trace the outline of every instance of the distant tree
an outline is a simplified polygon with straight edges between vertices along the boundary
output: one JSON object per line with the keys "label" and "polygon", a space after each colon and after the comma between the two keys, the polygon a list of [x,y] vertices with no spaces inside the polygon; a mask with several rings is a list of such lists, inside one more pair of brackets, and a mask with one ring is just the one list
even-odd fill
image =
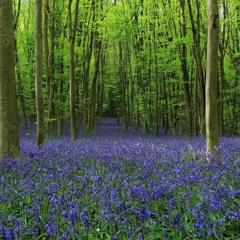
{"label": "distant tree", "polygon": [[[84,131],[88,135],[88,125],[89,120],[88,119],[89,114],[90,88],[91,76],[92,59],[94,47],[94,37],[93,16],[92,11],[96,1],[89,1],[82,4],[84,6],[80,12],[82,22],[78,28],[77,41],[76,39],[77,45],[81,50],[79,58],[83,61],[79,61],[80,68],[82,69],[81,83],[81,87],[80,92],[82,91],[81,97],[80,97],[79,101],[81,108]],[[85,28],[86,25],[91,27]]]}
{"label": "distant tree", "polygon": [[76,105],[75,100],[76,102],[76,96],[74,67],[74,45],[76,37],[77,25],[78,16],[79,10],[79,0],[76,0],[75,7],[74,15],[74,19],[73,21],[72,12],[72,0],[68,0],[68,19],[69,39],[69,67],[70,93],[70,110],[71,130],[71,141],[75,141],[77,137],[77,133],[76,112]]}
{"label": "distant tree", "polygon": [[[189,81],[189,76],[187,66],[187,50],[186,45],[187,44],[183,43],[180,50],[181,55],[181,64],[182,72],[184,80],[184,91],[186,106],[186,118],[188,126],[187,127],[188,136],[192,136],[192,120],[191,99]],[[180,0],[181,16],[181,37],[186,37],[187,33],[186,21],[185,8],[185,0]]]}
{"label": "distant tree", "polygon": [[218,112],[219,114],[218,107],[218,51],[219,25],[218,0],[208,0],[207,4],[208,22],[208,28],[207,51],[207,62],[206,85],[206,143],[207,151],[214,152],[214,148],[219,146],[219,129]]}
{"label": "distant tree", "polygon": [[102,42],[100,39],[98,27],[99,23],[98,24],[100,15],[99,12],[102,7],[102,1],[97,1],[93,0],[92,2],[93,10],[93,30],[94,28],[93,36],[94,42],[93,40],[94,52],[94,65],[92,81],[90,99],[89,98],[88,114],[87,131],[87,135],[92,135],[94,131],[95,110],[96,102],[97,98],[96,100],[97,81],[99,77],[100,66],[101,56]]}
{"label": "distant tree", "polygon": [[36,64],[35,85],[36,101],[37,109],[37,146],[43,145],[44,141],[44,111],[43,102],[42,85],[43,65],[43,45],[42,24],[42,0],[37,0],[35,1],[36,9]]}
{"label": "distant tree", "polygon": [[222,2],[222,15],[223,19],[222,30],[220,34],[219,45],[219,93],[219,103],[218,101],[219,107],[219,128],[220,136],[222,136],[223,132],[223,114],[224,104],[225,104],[223,100],[224,94],[223,92],[226,84],[226,78],[224,62],[228,43],[229,42],[229,38],[228,37],[230,28],[229,26],[229,22],[225,21],[225,20],[229,18],[228,11],[228,3],[224,0]]}
{"label": "distant tree", "polygon": [[[17,96],[20,101],[20,109],[21,122],[24,126],[25,130],[27,127],[27,118],[26,111],[25,98],[23,90],[23,86],[21,70],[20,65],[18,49],[18,42],[16,36],[14,40],[15,44],[15,58],[16,72],[17,90]],[[14,1],[14,7],[13,11],[14,15],[14,33],[16,33],[18,26],[20,13],[21,11],[21,0],[17,0],[19,1],[17,2]]]}
{"label": "distant tree", "polygon": [[46,76],[47,93],[48,101],[48,114],[47,130],[47,134],[49,138],[53,138],[54,136],[54,85],[55,87],[54,78],[54,53],[55,43],[54,45],[55,37],[55,7],[56,3],[55,0],[51,0],[51,6],[49,5],[49,1],[45,0],[44,5],[45,10],[44,13],[44,46],[45,54]]}
{"label": "distant tree", "polygon": [[[43,64],[43,95],[45,111],[47,135],[52,138],[54,131],[53,123],[58,123],[58,134],[62,136],[64,127],[64,120],[71,120],[71,130],[73,139],[77,137],[77,124],[82,121],[85,134],[90,135],[94,131],[95,116],[117,117],[125,130],[132,126],[145,132],[154,132],[157,136],[163,126],[165,133],[182,134],[186,128],[188,136],[201,134],[206,136],[206,98],[205,93],[206,79],[207,31],[206,26],[207,16],[205,12],[207,5],[207,1],[193,0],[168,0],[164,1],[154,0],[80,0],[57,1],[53,0],[42,0],[44,12],[43,21]],[[219,41],[219,81],[218,90],[219,132],[236,134],[240,132],[240,104],[238,100],[240,95],[239,81],[240,71],[239,43],[240,21],[239,0],[220,0],[219,5],[220,16]],[[36,94],[34,85],[35,67],[35,1],[13,0],[15,22],[17,90],[19,102],[19,116],[25,125],[36,122]]]}
{"label": "distant tree", "polygon": [[13,157],[17,157],[20,155],[18,126],[17,111],[16,90],[15,73],[14,38],[13,15],[13,4],[12,0],[6,1],[0,1],[0,158],[8,154]]}
{"label": "distant tree", "polygon": [[193,13],[194,13],[191,0],[187,0],[189,13],[190,17],[192,33],[193,41],[193,46],[194,57],[196,65],[196,79],[197,83],[196,84],[198,89],[197,94],[198,92],[196,99],[197,99],[197,103],[199,106],[199,123],[200,127],[201,135],[205,137],[206,133],[205,104],[205,87],[204,76],[202,59],[202,55],[201,51],[202,51],[200,43],[201,43],[200,28],[201,20],[200,7],[201,1],[197,0],[196,1],[196,21]]}

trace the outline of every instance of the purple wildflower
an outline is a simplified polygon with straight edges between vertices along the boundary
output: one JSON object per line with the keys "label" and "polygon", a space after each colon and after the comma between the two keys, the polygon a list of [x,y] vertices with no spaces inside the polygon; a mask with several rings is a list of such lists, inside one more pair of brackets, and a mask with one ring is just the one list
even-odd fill
{"label": "purple wildflower", "polygon": [[57,227],[55,222],[51,221],[49,221],[45,226],[47,235],[52,236],[57,236]]}

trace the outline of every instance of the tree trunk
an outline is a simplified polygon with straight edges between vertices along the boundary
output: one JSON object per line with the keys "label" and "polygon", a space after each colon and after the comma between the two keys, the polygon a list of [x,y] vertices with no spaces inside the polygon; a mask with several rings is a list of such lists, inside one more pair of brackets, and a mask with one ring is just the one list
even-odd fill
{"label": "tree trunk", "polygon": [[[17,97],[20,101],[21,115],[21,122],[25,129],[27,129],[27,120],[26,111],[24,94],[23,89],[21,74],[21,70],[20,66],[18,50],[18,46],[16,37],[14,38],[15,54],[15,59],[17,83],[18,88]],[[21,8],[21,0],[19,0],[17,5],[17,9],[16,11],[14,7],[14,32],[16,32],[18,24]]]}
{"label": "tree trunk", "polygon": [[99,19],[99,12],[100,8],[102,11],[102,4],[99,5],[97,1],[93,1],[92,3],[93,9],[93,26],[94,30],[93,34],[94,40],[94,66],[92,82],[91,91],[89,102],[88,114],[87,131],[87,135],[92,135],[94,131],[95,110],[96,100],[97,81],[99,73],[100,64],[101,56],[102,42],[99,38],[100,33],[98,29],[99,25],[98,23]]}
{"label": "tree trunk", "polygon": [[219,132],[218,109],[218,43],[219,25],[218,4],[218,0],[208,0],[207,4],[208,18],[208,31],[207,54],[207,64],[206,87],[206,147],[208,152],[215,153],[215,147],[219,147]]}
{"label": "tree trunk", "polygon": [[100,61],[101,55],[100,57],[101,51],[101,42],[98,40],[94,40],[97,41],[94,45],[95,45],[94,56],[94,67],[92,83],[91,89],[91,93],[89,103],[88,114],[87,133],[87,135],[92,135],[94,131],[95,110],[96,100],[96,92],[97,82],[99,71]]}
{"label": "tree trunk", "polygon": [[[184,85],[184,90],[186,109],[187,129],[188,136],[191,137],[192,135],[192,118],[191,101],[191,97],[189,91],[189,76],[187,66],[187,53],[186,44],[184,43],[182,44],[181,53],[181,64],[183,77]],[[180,0],[181,12],[181,35],[182,37],[186,37],[187,32],[186,25],[185,6],[185,0]]]}
{"label": "tree trunk", "polygon": [[48,29],[49,23],[48,19],[49,9],[49,1],[47,0],[43,0],[44,2],[44,19],[43,34],[44,52],[45,56],[44,56],[46,76],[46,82],[47,96],[51,95],[50,94],[49,74],[48,71],[49,71],[48,60],[49,52],[48,35]]}
{"label": "tree trunk", "polygon": [[164,120],[164,127],[165,129],[164,132],[166,136],[168,134],[169,126],[169,104],[167,91],[166,82],[166,77],[164,74],[162,77],[163,92],[164,106],[163,104]]}
{"label": "tree trunk", "polygon": [[74,47],[77,25],[79,5],[79,0],[76,0],[75,11],[74,22],[72,25],[72,15],[71,8],[72,0],[69,0],[68,7],[68,18],[69,38],[69,61],[70,81],[70,111],[71,131],[71,140],[74,141],[76,140],[77,136],[76,116],[75,101],[76,96],[75,89],[75,83],[74,64]]}
{"label": "tree trunk", "polygon": [[[219,126],[220,136],[224,135],[223,134],[224,129],[223,124],[223,111],[225,102],[223,101],[224,95],[223,91],[226,89],[225,86],[226,85],[225,80],[225,74],[224,61],[226,52],[226,48],[228,44],[229,29],[229,24],[224,21],[222,28],[221,36],[221,40],[219,44],[219,63],[220,71],[219,75],[220,79],[219,86]],[[224,20],[228,18],[228,9],[227,4],[225,0],[223,0],[222,4],[223,10],[223,18]]]}
{"label": "tree trunk", "polygon": [[198,82],[198,98],[197,98],[199,102],[199,122],[201,134],[204,138],[206,134],[206,129],[205,110],[205,87],[203,69],[201,59],[200,35],[200,5],[199,0],[196,0],[197,8],[196,7],[197,12],[197,16],[196,17],[197,21],[197,26],[195,26],[195,20],[193,14],[191,0],[187,0],[191,23],[192,28],[192,32],[194,44],[193,48],[194,56],[196,64],[196,69],[198,78],[196,79]]}
{"label": "tree trunk", "polygon": [[17,40],[15,37],[14,41],[15,49],[15,55],[16,73],[17,77],[18,95],[18,99],[20,100],[21,116],[21,121],[25,129],[27,129],[27,121],[26,108],[24,95],[24,91],[22,82],[21,71],[19,60],[19,56],[17,48]]}
{"label": "tree trunk", "polygon": [[54,135],[54,88],[54,41],[55,35],[54,31],[55,31],[54,27],[55,17],[55,0],[52,0],[52,3],[50,15],[50,24],[49,28],[50,36],[49,46],[49,50],[47,58],[48,64],[48,71],[47,69],[48,76],[47,76],[49,88],[48,97],[48,137],[53,139]]}
{"label": "tree trunk", "polygon": [[120,42],[119,45],[119,78],[121,93],[121,106],[123,121],[123,129],[124,131],[128,131],[128,114],[127,110],[126,93],[126,82],[127,78],[126,73],[125,59],[123,57],[123,48]]}
{"label": "tree trunk", "polygon": [[[63,55],[61,56],[60,65],[60,70],[59,68],[60,75],[59,92],[59,100],[60,106],[58,110],[58,134],[59,136],[63,136],[64,132],[64,103],[65,99],[64,92],[64,62]],[[62,50],[63,48],[64,47],[62,43]]]}
{"label": "tree trunk", "polygon": [[97,107],[98,111],[98,115],[99,123],[103,116],[103,110],[104,94],[104,85],[105,73],[105,69],[106,57],[104,53],[102,53],[101,60],[101,78],[99,79],[98,86],[98,109]]}
{"label": "tree trunk", "polygon": [[13,9],[13,5],[12,0],[6,1],[0,1],[0,134],[0,158],[1,158],[8,154],[13,157],[19,157],[20,153],[18,123],[17,111],[16,88],[15,75],[14,46],[14,39],[13,18],[12,13]]}
{"label": "tree trunk", "polygon": [[36,9],[36,65],[35,86],[36,97],[37,115],[37,146],[43,145],[44,141],[44,109],[43,104],[42,85],[43,65],[43,45],[42,24],[42,0],[37,0],[35,1]]}

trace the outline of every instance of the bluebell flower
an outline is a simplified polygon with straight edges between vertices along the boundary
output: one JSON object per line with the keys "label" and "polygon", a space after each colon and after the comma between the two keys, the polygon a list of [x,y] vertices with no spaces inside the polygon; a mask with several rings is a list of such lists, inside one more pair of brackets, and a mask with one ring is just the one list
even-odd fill
{"label": "bluebell flower", "polygon": [[60,201],[59,202],[61,206],[64,206],[66,204],[65,195],[66,194],[62,194],[60,198]]}
{"label": "bluebell flower", "polygon": [[28,156],[31,158],[33,158],[35,154],[34,152],[29,151]]}
{"label": "bluebell flower", "polygon": [[233,220],[240,221],[240,213],[239,209],[237,210],[233,211],[235,210],[227,210],[226,215],[227,218]]}
{"label": "bluebell flower", "polygon": [[143,240],[144,238],[143,239],[143,234],[141,232],[139,235],[138,233],[137,240]]}
{"label": "bluebell flower", "polygon": [[171,211],[175,208],[176,204],[176,199],[174,198],[169,200],[168,205],[169,211]]}
{"label": "bluebell flower", "polygon": [[53,207],[57,207],[58,205],[58,200],[55,196],[51,196],[53,197],[50,197],[50,205]]}
{"label": "bluebell flower", "polygon": [[8,228],[3,225],[1,225],[1,231],[2,239],[5,240],[11,239],[12,240],[14,237],[13,232]]}
{"label": "bluebell flower", "polygon": [[[4,206],[12,206],[8,203],[16,203],[17,209],[6,209],[5,213],[10,213],[20,219],[27,219],[29,229],[12,218],[0,214],[0,218],[16,237],[31,236],[32,239],[36,238],[44,226],[49,234],[48,238],[54,239],[55,235],[50,235],[55,224],[59,231],[57,238],[70,239],[73,232],[75,237],[91,234],[99,225],[114,219],[117,229],[121,228],[126,239],[137,239],[142,223],[146,223],[146,233],[150,235],[156,231],[160,234],[163,239],[170,239],[169,227],[176,226],[183,231],[182,226],[190,225],[191,229],[195,228],[195,233],[201,232],[201,238],[221,231],[227,226],[231,227],[237,225],[239,217],[238,205],[236,200],[239,196],[239,158],[240,152],[239,139],[229,138],[221,138],[220,161],[207,164],[205,153],[205,141],[200,138],[187,139],[164,137],[154,139],[146,135],[142,136],[131,130],[123,135],[119,127],[117,135],[113,136],[116,129],[111,128],[111,137],[104,126],[100,126],[96,136],[89,138],[82,137],[74,143],[69,141],[69,138],[48,141],[39,152],[34,143],[27,139],[21,139],[23,158],[18,161],[8,158],[4,159],[0,165],[0,184],[1,191],[0,200]],[[179,217],[186,214],[192,219],[184,225],[185,218]],[[32,159],[27,153],[33,152]],[[162,233],[158,228],[158,223],[162,228]],[[15,177],[9,181],[10,175]],[[177,212],[172,210],[180,210],[181,214]],[[173,229],[177,232],[178,228]]]}
{"label": "bluebell flower", "polygon": [[179,215],[177,215],[172,219],[172,223],[174,226],[178,226],[179,228],[181,221],[181,216]]}
{"label": "bluebell flower", "polygon": [[78,207],[78,203],[76,199],[75,199],[71,201],[69,205],[72,207],[70,208],[77,208]]}
{"label": "bluebell flower", "polygon": [[151,213],[147,208],[143,207],[141,207],[138,214],[139,218],[142,219],[146,220],[150,218],[151,214]]}
{"label": "bluebell flower", "polygon": [[45,226],[47,235],[53,236],[57,236],[57,227],[55,222],[51,221],[49,221]]}
{"label": "bluebell flower", "polygon": [[23,222],[19,220],[13,216],[10,216],[8,220],[11,224],[13,227],[13,234],[14,238],[16,238],[20,237],[20,229],[24,226]]}
{"label": "bluebell flower", "polygon": [[89,228],[89,224],[88,211],[87,210],[83,210],[80,214],[80,218],[83,224],[86,228]]}

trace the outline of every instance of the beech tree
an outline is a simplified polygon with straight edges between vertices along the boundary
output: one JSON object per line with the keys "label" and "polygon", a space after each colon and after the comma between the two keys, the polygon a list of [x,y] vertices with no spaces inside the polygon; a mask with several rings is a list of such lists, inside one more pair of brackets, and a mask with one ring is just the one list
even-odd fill
{"label": "beech tree", "polygon": [[[187,50],[186,45],[187,44],[183,43],[181,48],[180,51],[182,72],[184,80],[184,88],[186,107],[186,117],[188,126],[187,127],[188,136],[192,136],[192,121],[191,114],[192,116],[191,103],[191,98],[189,88],[190,90],[189,83],[189,75],[187,67]],[[180,0],[181,16],[181,37],[186,37],[187,31],[186,25],[185,6],[185,0]]]}
{"label": "beech tree", "polygon": [[75,83],[74,60],[74,45],[76,37],[77,25],[78,16],[79,8],[79,0],[76,0],[74,20],[73,22],[72,11],[72,0],[68,0],[68,19],[69,39],[69,72],[70,92],[70,109],[71,129],[71,141],[75,141],[77,137],[76,114],[76,91],[75,87],[76,87]]}
{"label": "beech tree", "polygon": [[[202,55],[200,30],[201,26],[200,27],[201,22],[200,21],[201,17],[200,10],[201,1],[197,0],[196,1],[196,15],[195,19],[193,13],[192,1],[191,0],[187,0],[190,18],[192,30],[193,43],[193,47],[194,57],[196,65],[196,85],[198,90],[197,93],[196,100],[197,98],[197,103],[199,106],[199,123],[201,134],[201,135],[205,137],[206,135],[206,122],[205,115],[205,86],[203,69]],[[196,21],[195,20],[196,17]]]}
{"label": "beech tree", "polygon": [[219,129],[218,112],[219,114],[218,107],[218,45],[219,25],[218,0],[208,0],[207,4],[208,26],[207,52],[207,62],[206,85],[206,143],[207,151],[214,152],[215,148],[219,146]]}
{"label": "beech tree", "polygon": [[47,128],[47,134],[49,138],[53,138],[54,136],[54,84],[55,86],[54,79],[54,52],[55,30],[55,4],[56,6],[55,0],[51,0],[51,6],[49,5],[49,1],[45,0],[44,5],[44,47],[45,55],[46,77],[47,93],[48,103],[48,107]]}
{"label": "beech tree", "polygon": [[88,135],[92,135],[94,131],[95,110],[96,100],[97,80],[98,80],[100,63],[101,59],[101,54],[102,42],[99,38],[98,22],[100,8],[102,8],[102,1],[97,1],[93,0],[92,2],[93,10],[93,30],[94,28],[93,36],[94,42],[93,40],[94,50],[94,67],[92,80],[91,93],[89,101],[88,112],[87,134]]}
{"label": "beech tree", "polygon": [[6,1],[0,1],[0,158],[8,154],[13,157],[18,157],[20,153],[19,144],[18,119],[17,116],[16,86],[15,77],[15,73],[14,38],[13,15],[13,4],[12,0]]}
{"label": "beech tree", "polygon": [[[166,1],[152,0],[123,0],[119,1],[91,0],[70,0],[66,1],[42,0],[44,9],[43,32],[44,55],[43,80],[43,99],[45,110],[46,127],[48,136],[52,138],[57,123],[58,135],[63,135],[63,129],[67,131],[65,123],[71,122],[72,140],[76,139],[78,126],[83,126],[85,135],[93,134],[96,117],[115,117],[125,130],[133,126],[138,130],[159,135],[162,128],[165,134],[185,134],[189,136],[201,134],[206,136],[206,74],[204,70],[207,66],[207,16],[205,12],[207,8],[207,1],[193,0],[170,0]],[[218,101],[219,121],[221,134],[228,133],[235,134],[240,132],[240,105],[238,100],[240,95],[239,80],[239,18],[239,1],[233,0],[221,0],[219,8],[221,12],[219,50],[219,70]],[[36,97],[34,85],[35,65],[35,17],[34,0],[22,1],[15,1],[15,20],[19,24],[15,24],[16,48],[16,65],[19,114],[25,126],[36,121]]]}
{"label": "beech tree", "polygon": [[44,141],[44,109],[43,104],[42,85],[43,65],[43,44],[42,23],[42,0],[37,0],[35,1],[36,9],[36,66],[35,87],[36,96],[37,114],[37,146],[43,145]]}

